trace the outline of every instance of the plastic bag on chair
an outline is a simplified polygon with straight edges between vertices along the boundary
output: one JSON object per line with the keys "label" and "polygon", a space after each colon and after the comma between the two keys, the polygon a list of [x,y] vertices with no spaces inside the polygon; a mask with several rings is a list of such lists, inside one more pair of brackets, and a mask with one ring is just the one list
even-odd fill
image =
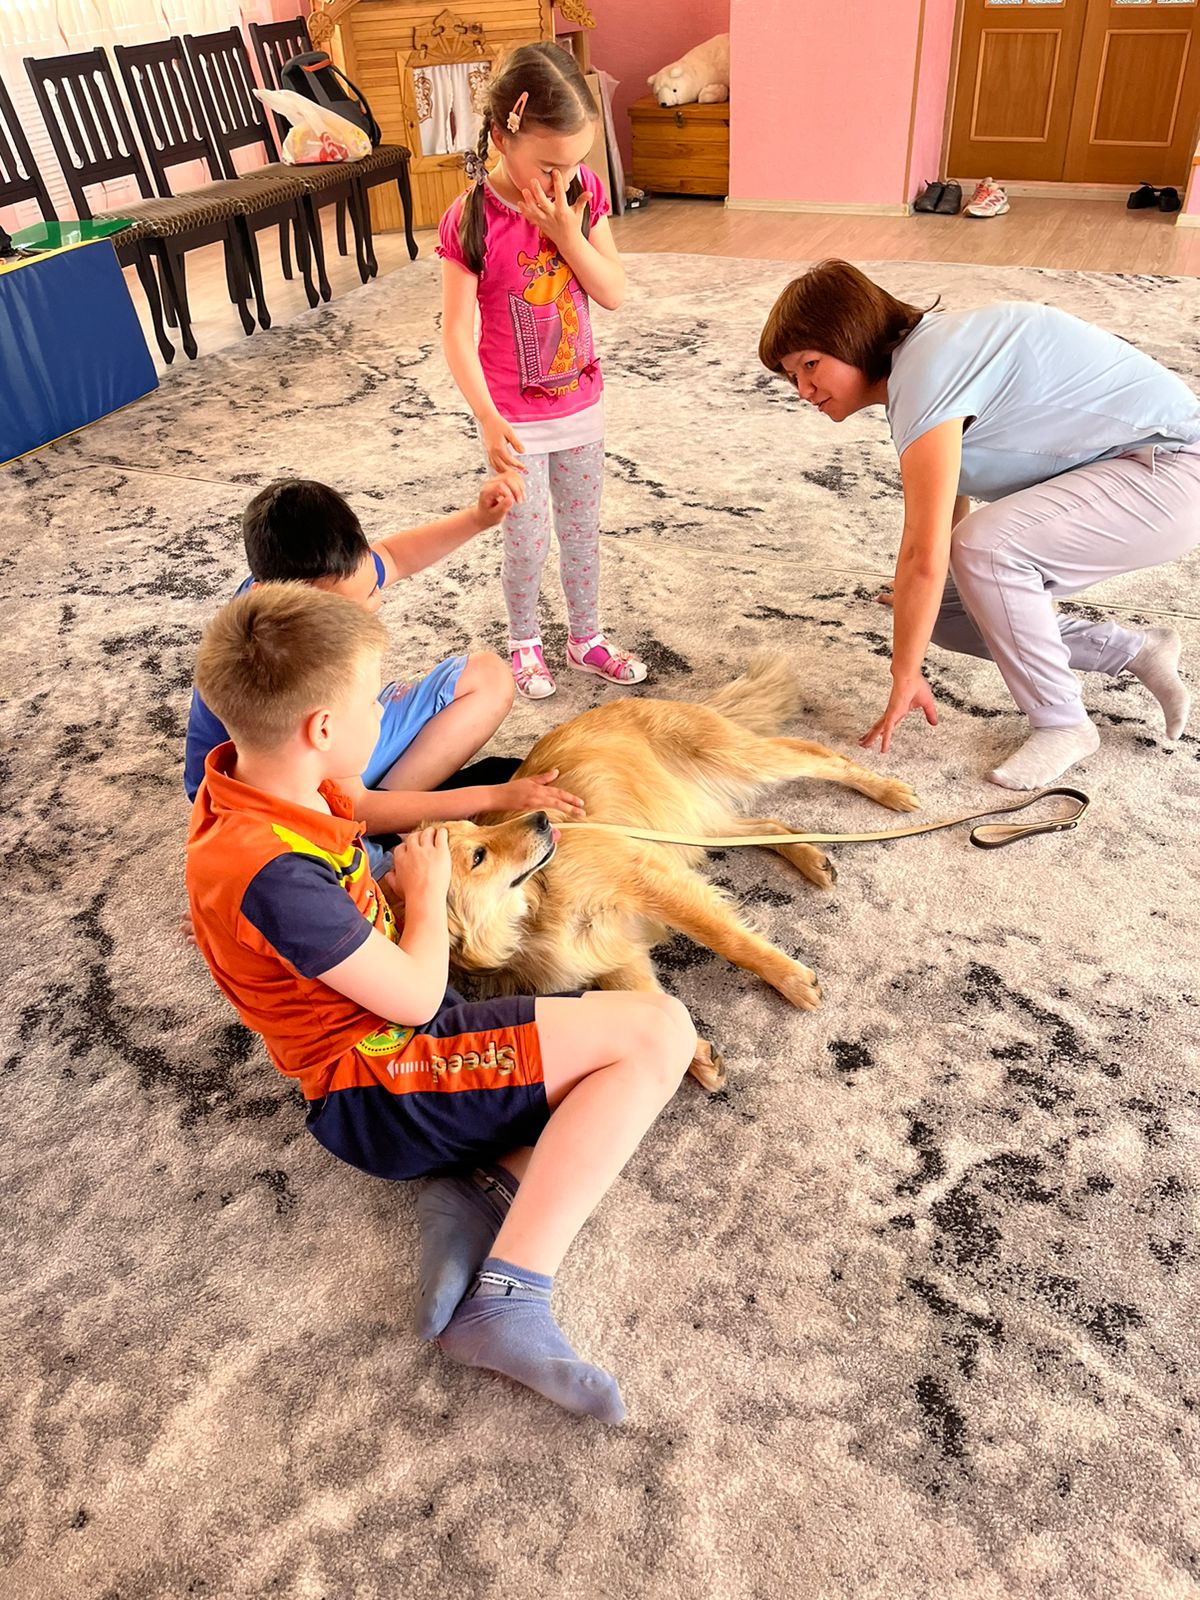
{"label": "plastic bag on chair", "polygon": [[254,89],[256,96],[273,111],[287,118],[292,125],[283,143],[282,158],[286,164],[299,165],[356,161],[371,153],[372,147],[369,136],[352,122],[294,91]]}

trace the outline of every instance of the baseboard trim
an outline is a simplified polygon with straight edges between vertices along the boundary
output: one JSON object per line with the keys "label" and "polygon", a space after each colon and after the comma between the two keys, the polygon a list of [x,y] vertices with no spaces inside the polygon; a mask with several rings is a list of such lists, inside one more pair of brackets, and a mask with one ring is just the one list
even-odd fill
{"label": "baseboard trim", "polygon": [[[1001,178],[997,180],[1011,198],[1040,198],[1069,201],[1090,201],[1103,200],[1124,203],[1136,185],[1067,183],[1062,182],[1008,181]],[[959,179],[965,195],[981,180],[976,178]]]}
{"label": "baseboard trim", "polygon": [[1200,228],[1200,213],[1188,213],[1180,212],[1176,217],[1174,226],[1181,227]]}
{"label": "baseboard trim", "polygon": [[895,216],[908,216],[911,208],[905,204],[878,204],[761,200],[737,198],[727,198],[725,204],[730,209],[795,213]]}

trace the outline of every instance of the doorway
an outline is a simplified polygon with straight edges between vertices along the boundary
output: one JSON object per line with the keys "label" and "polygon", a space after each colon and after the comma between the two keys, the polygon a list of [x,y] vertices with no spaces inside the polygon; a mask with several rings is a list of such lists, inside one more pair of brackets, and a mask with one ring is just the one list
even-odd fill
{"label": "doorway", "polygon": [[1200,3],[1196,0],[962,0],[948,170],[966,176],[992,175],[1001,180],[1185,187],[1200,119]]}

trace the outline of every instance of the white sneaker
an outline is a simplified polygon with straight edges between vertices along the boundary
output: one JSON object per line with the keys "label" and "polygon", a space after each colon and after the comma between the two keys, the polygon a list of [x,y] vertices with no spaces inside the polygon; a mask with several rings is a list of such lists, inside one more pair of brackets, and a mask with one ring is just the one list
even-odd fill
{"label": "white sneaker", "polygon": [[981,181],[977,186],[971,200],[965,208],[964,214],[974,218],[988,218],[1001,215],[1009,211],[1010,207],[1007,195],[1003,187],[997,184],[989,177]]}

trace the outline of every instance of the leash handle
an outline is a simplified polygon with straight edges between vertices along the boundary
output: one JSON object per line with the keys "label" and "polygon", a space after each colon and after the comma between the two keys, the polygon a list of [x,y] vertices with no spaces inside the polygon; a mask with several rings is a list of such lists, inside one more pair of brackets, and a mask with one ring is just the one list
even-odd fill
{"label": "leash handle", "polygon": [[969,836],[970,843],[981,849],[997,849],[1026,838],[1041,834],[1075,830],[1090,806],[1090,797],[1083,791],[1066,786],[1044,789],[1020,804],[1003,808],[1005,812],[1021,811],[1047,798],[1060,796],[1074,800],[1077,804],[1076,809],[1066,816],[1025,823],[982,823],[973,828]]}
{"label": "leash handle", "polygon": [[[561,829],[583,828],[596,829],[646,841],[714,849],[756,846],[772,848],[789,843],[825,844],[830,843],[887,842],[959,826],[969,822],[978,824],[971,830],[970,842],[980,849],[995,849],[1040,834],[1074,830],[1090,805],[1090,797],[1082,791],[1068,786],[1043,789],[1016,803],[958,817],[947,818],[893,830],[843,834],[829,833],[786,833],[782,834],[697,837],[618,824],[587,821],[564,821],[556,825]],[[1019,812],[1052,797],[1064,797],[1077,802],[1071,814],[1025,823],[979,823],[980,818]]]}

